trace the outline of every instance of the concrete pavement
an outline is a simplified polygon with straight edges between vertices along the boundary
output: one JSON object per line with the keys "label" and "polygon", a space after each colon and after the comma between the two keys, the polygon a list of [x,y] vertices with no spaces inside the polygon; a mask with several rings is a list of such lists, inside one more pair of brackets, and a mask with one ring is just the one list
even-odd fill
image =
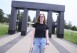
{"label": "concrete pavement", "polygon": [[[52,34],[52,38],[50,38],[50,44],[46,49],[45,53],[77,53],[77,47],[76,47],[73,45],[61,39],[55,37],[57,36],[53,35]],[[32,31],[30,31],[26,36],[22,36],[24,37],[22,38],[15,43],[16,44],[13,43],[12,47],[11,47],[5,51],[5,50],[1,50],[4,51],[3,53],[29,53],[30,48],[31,40]],[[10,43],[13,39],[15,41],[16,38],[20,36],[21,38],[20,33],[21,32],[11,35],[8,36],[0,39],[0,48],[5,45],[6,46],[8,45],[6,45],[9,41]],[[1,51],[0,49],[0,53],[1,53]],[[4,49],[4,48],[3,47],[3,49]],[[37,53],[38,53],[38,52],[37,51]]]}

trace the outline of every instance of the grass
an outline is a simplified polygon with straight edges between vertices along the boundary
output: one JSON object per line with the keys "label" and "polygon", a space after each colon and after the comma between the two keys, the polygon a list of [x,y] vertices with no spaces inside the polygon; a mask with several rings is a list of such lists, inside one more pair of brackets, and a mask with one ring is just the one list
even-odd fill
{"label": "grass", "polygon": [[8,25],[6,24],[0,23],[0,36],[2,36],[8,33]]}
{"label": "grass", "polygon": [[[77,32],[65,30],[64,33],[64,39],[65,39],[73,43],[77,44]],[[4,23],[5,24],[1,23],[3,24],[0,23],[0,37],[6,35],[8,32],[8,25]]]}
{"label": "grass", "polygon": [[77,32],[71,31],[69,31],[65,30],[64,33],[64,39],[65,39],[75,44],[77,44]]}

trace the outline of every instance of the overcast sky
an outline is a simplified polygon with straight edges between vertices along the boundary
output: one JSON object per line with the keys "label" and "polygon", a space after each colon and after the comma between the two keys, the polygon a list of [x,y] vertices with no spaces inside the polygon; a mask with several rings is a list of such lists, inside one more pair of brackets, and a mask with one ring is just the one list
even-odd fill
{"label": "overcast sky", "polygon": [[[72,25],[73,25],[77,26],[77,0],[15,0],[18,1],[25,1],[36,2],[43,3],[54,4],[65,5],[65,13],[64,18],[68,24],[69,21],[71,21]],[[13,0],[1,0],[0,3],[0,9],[1,9],[5,12],[3,13],[10,14],[11,12],[11,1]],[[29,16],[30,14],[31,19],[35,16],[36,12],[34,11],[29,11]],[[56,15],[57,14],[53,13],[53,19],[57,20],[56,19]],[[44,12],[44,13],[46,16],[47,18],[47,12]]]}

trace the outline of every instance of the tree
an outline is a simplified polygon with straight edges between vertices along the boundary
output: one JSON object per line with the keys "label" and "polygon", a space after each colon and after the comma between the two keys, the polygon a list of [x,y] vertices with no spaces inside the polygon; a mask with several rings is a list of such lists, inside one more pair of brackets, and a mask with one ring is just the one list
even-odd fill
{"label": "tree", "polygon": [[[22,18],[23,14],[23,12],[19,12],[17,15],[17,20],[20,20]],[[28,14],[28,22],[32,21],[31,20],[30,16]]]}
{"label": "tree", "polygon": [[71,29],[72,25],[70,21],[69,20],[69,25],[68,23],[69,29]]}
{"label": "tree", "polygon": [[64,27],[67,29],[71,29],[72,25],[70,21],[69,21],[68,25],[65,21],[64,23]]}
{"label": "tree", "polygon": [[4,15],[3,17],[4,13],[2,9],[0,9],[0,22],[3,22],[4,18]]}
{"label": "tree", "polygon": [[35,23],[36,19],[36,17],[33,18],[33,23]]}
{"label": "tree", "polygon": [[9,23],[9,22],[11,15],[9,14],[7,14],[6,22]]}
{"label": "tree", "polygon": [[31,22],[30,16],[28,14],[28,22]]}
{"label": "tree", "polygon": [[76,26],[72,26],[71,29],[71,30],[75,30],[76,32],[77,28]]}

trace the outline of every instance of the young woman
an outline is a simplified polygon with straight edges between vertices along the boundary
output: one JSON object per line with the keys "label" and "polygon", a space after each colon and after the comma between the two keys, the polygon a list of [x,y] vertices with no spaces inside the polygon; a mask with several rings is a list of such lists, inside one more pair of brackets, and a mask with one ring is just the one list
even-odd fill
{"label": "young woman", "polygon": [[45,51],[45,50],[49,44],[49,40],[48,31],[49,28],[48,27],[45,23],[45,15],[44,14],[40,14],[37,19],[37,21],[34,25],[33,23],[33,29],[32,33],[33,33],[31,38],[32,38],[31,44],[31,48],[29,49],[31,49],[31,53],[37,53],[38,49],[40,50],[40,53],[44,53]]}

